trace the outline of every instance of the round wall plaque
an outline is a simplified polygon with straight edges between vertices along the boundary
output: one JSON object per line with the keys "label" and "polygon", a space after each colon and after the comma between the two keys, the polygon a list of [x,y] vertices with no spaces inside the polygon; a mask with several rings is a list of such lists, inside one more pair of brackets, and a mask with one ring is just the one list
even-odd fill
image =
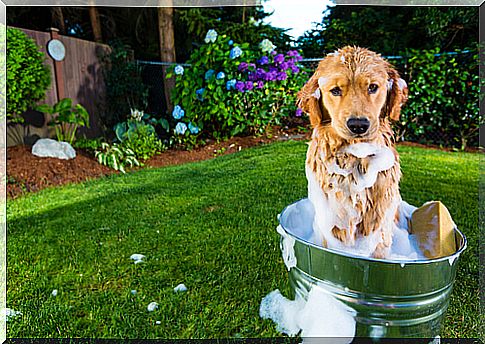
{"label": "round wall plaque", "polygon": [[65,47],[63,43],[59,40],[57,39],[53,39],[49,41],[47,45],[47,49],[49,54],[53,59],[57,61],[61,61],[64,59],[65,55]]}

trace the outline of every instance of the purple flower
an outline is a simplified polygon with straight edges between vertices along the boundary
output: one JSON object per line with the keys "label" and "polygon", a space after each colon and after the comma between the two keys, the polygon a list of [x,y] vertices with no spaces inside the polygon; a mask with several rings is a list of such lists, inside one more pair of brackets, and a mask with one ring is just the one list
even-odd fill
{"label": "purple flower", "polygon": [[253,89],[254,86],[252,81],[247,81],[245,84],[245,89],[249,91]]}
{"label": "purple flower", "polygon": [[285,58],[283,54],[279,54],[274,57],[274,62],[278,64],[283,62]]}
{"label": "purple flower", "polygon": [[253,69],[257,67],[256,66],[254,63],[250,63],[249,66],[252,70]]}
{"label": "purple flower", "polygon": [[278,53],[274,50],[273,51],[272,50],[270,54],[274,56],[275,55]]}
{"label": "purple flower", "polygon": [[236,90],[240,91],[238,92],[243,92],[244,90],[245,83],[241,81],[237,81],[235,85]]}
{"label": "purple flower", "polygon": [[268,57],[266,56],[262,56],[261,59],[260,58],[257,62],[261,65],[264,65],[268,63],[269,61]]}
{"label": "purple flower", "polygon": [[299,72],[299,68],[297,66],[293,65],[291,68],[292,73],[297,73]]}
{"label": "purple flower", "polygon": [[294,50],[291,50],[287,52],[287,56],[295,56],[299,55],[298,51]]}
{"label": "purple flower", "polygon": [[286,72],[279,72],[278,74],[277,72],[276,80],[281,81],[282,81],[287,79],[287,75]]}
{"label": "purple flower", "polygon": [[274,67],[275,66],[270,66],[269,68],[269,72],[278,72],[278,68]]}
{"label": "purple flower", "polygon": [[264,86],[264,82],[260,80],[261,81],[257,81],[257,86],[255,86],[259,89],[262,89]]}
{"label": "purple flower", "polygon": [[289,67],[289,63],[285,62],[282,62],[280,65],[280,69],[283,71],[287,70],[290,66]]}
{"label": "purple flower", "polygon": [[298,108],[295,113],[296,118],[297,117],[301,117],[302,115],[302,109]]}
{"label": "purple flower", "polygon": [[245,62],[241,62],[238,67],[238,70],[241,72],[245,71],[248,67],[248,64]]}
{"label": "purple flower", "polygon": [[250,72],[248,75],[248,80],[252,81],[256,81],[258,79],[257,74],[258,73]]}
{"label": "purple flower", "polygon": [[256,79],[264,79],[265,74],[266,74],[265,70],[261,68],[257,68],[255,73],[256,77]]}
{"label": "purple flower", "polygon": [[298,55],[295,57],[296,61],[300,61],[304,58],[302,56]]}
{"label": "purple flower", "polygon": [[266,73],[264,77],[264,80],[267,81],[274,81],[276,79],[277,73],[276,71],[271,71],[267,73]]}

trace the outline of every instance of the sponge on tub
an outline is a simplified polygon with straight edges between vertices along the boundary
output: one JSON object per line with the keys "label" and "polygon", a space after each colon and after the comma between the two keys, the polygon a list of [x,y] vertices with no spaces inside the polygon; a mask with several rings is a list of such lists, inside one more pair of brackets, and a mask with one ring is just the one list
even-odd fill
{"label": "sponge on tub", "polygon": [[420,249],[426,257],[432,259],[451,255],[456,252],[455,233],[454,234],[455,225],[447,208],[440,201],[432,201],[426,203],[422,206],[414,211],[411,218],[410,232],[415,235]]}

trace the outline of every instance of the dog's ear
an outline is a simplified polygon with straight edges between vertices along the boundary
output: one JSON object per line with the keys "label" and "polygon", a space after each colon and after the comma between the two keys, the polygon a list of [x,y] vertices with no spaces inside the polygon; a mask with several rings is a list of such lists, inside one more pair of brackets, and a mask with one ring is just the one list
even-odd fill
{"label": "dog's ear", "polygon": [[390,66],[388,68],[388,91],[386,103],[384,108],[383,115],[387,116],[396,122],[400,116],[401,107],[404,105],[408,98],[408,90],[406,82],[400,78],[398,72]]}
{"label": "dog's ear", "polygon": [[324,107],[322,101],[323,101],[321,93],[319,86],[319,79],[317,73],[315,73],[297,94],[297,106],[309,115],[310,120],[312,127],[316,127],[320,124],[325,120],[329,120],[330,116]]}

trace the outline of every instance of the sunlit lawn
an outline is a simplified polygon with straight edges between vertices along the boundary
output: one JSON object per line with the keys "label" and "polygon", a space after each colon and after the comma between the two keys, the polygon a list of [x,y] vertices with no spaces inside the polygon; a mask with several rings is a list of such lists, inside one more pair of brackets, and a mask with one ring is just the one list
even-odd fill
{"label": "sunlit lawn", "polygon": [[[289,295],[287,272],[280,256],[276,215],[288,204],[306,196],[304,165],[306,144],[300,141],[273,144],[202,162],[158,169],[147,169],[125,175],[115,175],[81,184],[49,189],[8,202],[8,283],[7,306],[24,313],[8,323],[8,337],[214,338],[278,336],[273,322],[258,318],[260,299],[278,287],[284,295]],[[442,337],[479,337],[478,230],[478,154],[445,152],[400,146],[403,175],[401,190],[404,199],[416,206],[430,200],[440,200],[448,206],[455,221],[468,238],[469,245],[460,262],[459,270]],[[145,262],[135,265],[129,258],[134,252],[147,255]],[[184,293],[174,293],[173,288],[183,282],[189,289]],[[147,312],[147,304],[158,301],[159,308],[153,312]],[[50,295],[53,289],[59,290],[56,297]]]}

